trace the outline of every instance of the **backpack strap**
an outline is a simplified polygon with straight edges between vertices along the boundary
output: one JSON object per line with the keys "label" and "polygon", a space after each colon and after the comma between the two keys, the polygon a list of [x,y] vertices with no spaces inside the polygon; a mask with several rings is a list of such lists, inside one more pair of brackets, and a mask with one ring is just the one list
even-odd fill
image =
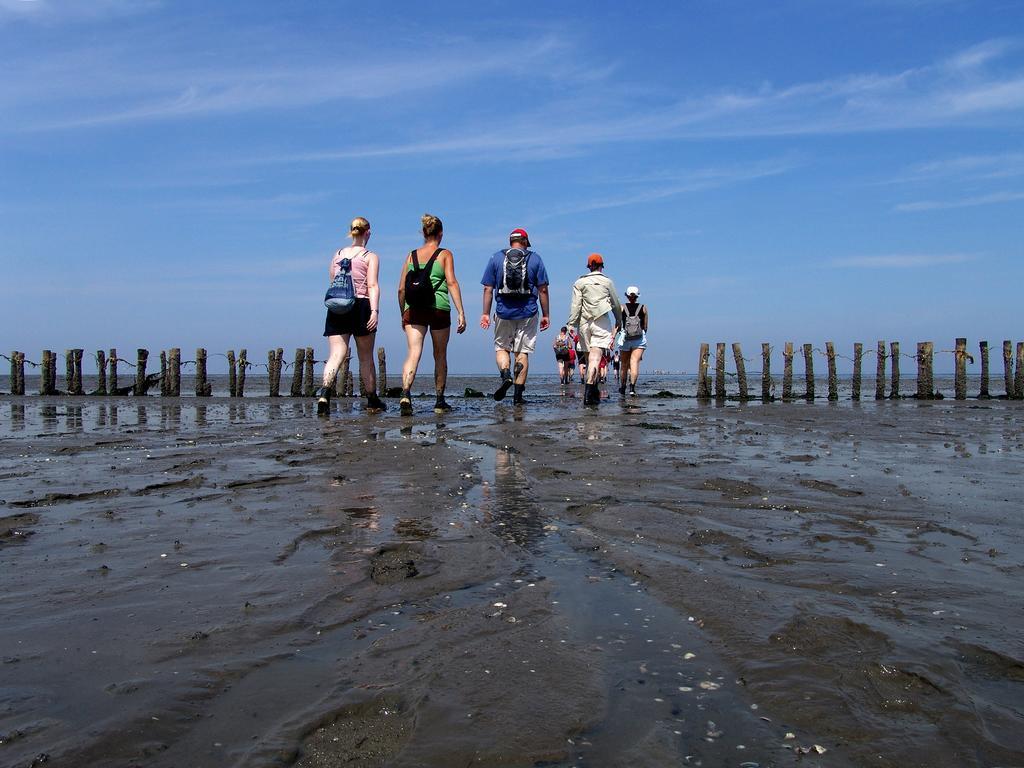
{"label": "backpack strap", "polygon": [[441,248],[437,248],[424,267],[424,270],[430,271],[438,255],[445,249]]}

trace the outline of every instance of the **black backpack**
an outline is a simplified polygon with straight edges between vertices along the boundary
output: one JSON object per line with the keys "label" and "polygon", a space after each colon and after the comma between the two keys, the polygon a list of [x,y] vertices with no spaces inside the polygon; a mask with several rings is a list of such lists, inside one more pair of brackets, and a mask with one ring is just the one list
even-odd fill
{"label": "black backpack", "polygon": [[510,248],[504,251],[502,278],[498,293],[503,295],[520,296],[528,296],[533,294],[528,282],[528,259],[531,252],[518,248]]}
{"label": "black backpack", "polygon": [[411,309],[433,309],[435,305],[435,291],[430,274],[434,262],[443,249],[438,247],[425,265],[421,268],[418,261],[416,249],[410,252],[413,269],[407,272],[405,279],[405,301]]}

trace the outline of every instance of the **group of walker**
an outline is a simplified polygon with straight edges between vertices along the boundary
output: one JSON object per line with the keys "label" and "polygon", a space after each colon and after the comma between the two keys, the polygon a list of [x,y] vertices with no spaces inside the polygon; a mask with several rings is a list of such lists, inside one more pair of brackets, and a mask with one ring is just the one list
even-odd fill
{"label": "group of walker", "polygon": [[[483,304],[479,326],[486,331],[493,326],[495,357],[501,381],[492,398],[502,401],[512,389],[514,405],[524,404],[530,354],[534,352],[538,333],[550,327],[548,277],[542,258],[532,249],[526,230],[516,228],[509,234],[509,247],[492,254],[482,276]],[[574,282],[569,316],[553,346],[565,384],[563,348],[579,355],[584,386],[584,405],[598,406],[603,369],[615,351],[621,356],[620,396],[635,395],[640,363],[646,344],[648,315],[646,307],[638,303],[639,288],[627,287],[625,305],[620,302],[613,281],[604,274],[604,257],[595,253],[587,257],[588,272]],[[456,332],[462,334],[467,325],[452,252],[441,246],[444,228],[440,219],[427,213],[421,220],[424,243],[409,253],[401,270],[397,294],[408,351],[403,367],[400,414],[412,415],[412,388],[428,331],[434,352],[435,413],[444,414],[453,410],[445,398],[447,375],[447,348],[452,327],[451,306],[457,311]],[[324,301],[328,309],[324,332],[330,346],[321,388],[316,391],[318,414],[328,414],[333,381],[348,352],[351,337],[355,337],[362,385],[367,397],[367,412],[376,413],[387,409],[378,395],[373,351],[379,316],[379,256],[367,248],[371,232],[368,220],[358,216],[350,224],[351,245],[336,251],[328,267],[331,286]]]}

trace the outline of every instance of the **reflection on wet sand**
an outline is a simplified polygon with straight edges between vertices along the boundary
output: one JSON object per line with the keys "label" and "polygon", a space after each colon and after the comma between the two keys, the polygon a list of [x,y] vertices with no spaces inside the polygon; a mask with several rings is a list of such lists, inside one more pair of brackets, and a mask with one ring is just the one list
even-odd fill
{"label": "reflection on wet sand", "polygon": [[543,529],[544,523],[539,506],[529,497],[529,481],[516,456],[511,450],[499,448],[494,451],[493,482],[490,487],[490,493],[485,493],[484,500],[490,502],[489,509],[485,506],[485,520],[490,523],[495,533],[503,539],[528,551],[534,551],[544,534]]}
{"label": "reflection on wet sand", "polygon": [[17,431],[23,431],[25,428],[25,408],[23,404],[19,402],[11,403],[11,416],[12,430]]}

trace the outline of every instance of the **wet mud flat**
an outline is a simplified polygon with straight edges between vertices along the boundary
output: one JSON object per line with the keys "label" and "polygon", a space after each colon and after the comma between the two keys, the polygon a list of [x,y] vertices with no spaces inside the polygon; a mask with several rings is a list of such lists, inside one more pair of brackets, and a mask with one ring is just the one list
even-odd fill
{"label": "wet mud flat", "polygon": [[328,421],[313,419],[308,402],[153,401],[0,403],[0,765],[139,766],[671,766],[1024,765],[1024,541],[1019,484],[1024,448],[1017,404],[911,403],[715,406],[645,398],[587,413],[570,397],[532,409],[465,403],[451,416],[369,417],[341,402]]}

